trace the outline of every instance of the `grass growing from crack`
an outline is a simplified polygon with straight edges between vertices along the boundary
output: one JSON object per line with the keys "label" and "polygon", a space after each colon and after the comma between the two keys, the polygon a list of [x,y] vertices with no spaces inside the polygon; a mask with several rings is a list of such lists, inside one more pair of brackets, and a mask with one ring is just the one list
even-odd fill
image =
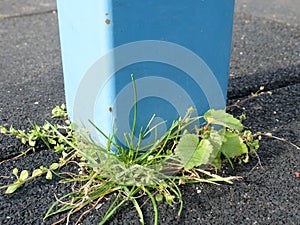
{"label": "grass growing from crack", "polygon": [[[252,134],[250,130],[245,130],[241,122],[223,110],[210,110],[202,116],[192,117],[193,109],[188,109],[186,115],[173,122],[168,131],[147,147],[147,151],[143,151],[143,147],[140,145],[142,141],[149,132],[154,131],[158,127],[151,127],[151,119],[145,130],[141,130],[136,145],[134,141],[135,121],[133,124],[132,133],[126,134],[127,146],[121,146],[116,142],[114,136],[110,137],[106,135],[94,125],[99,132],[107,138],[107,146],[98,145],[91,139],[88,132],[78,128],[67,120],[65,106],[53,108],[53,117],[64,118],[64,125],[53,125],[46,121],[42,127],[32,123],[33,129],[28,132],[0,126],[0,133],[19,138],[24,144],[28,144],[34,148],[37,140],[41,139],[49,149],[53,149],[61,155],[59,161],[51,164],[48,168],[42,165],[31,172],[24,170],[20,172],[15,168],[12,173],[16,176],[16,181],[0,188],[6,190],[6,194],[12,194],[25,183],[43,175],[51,181],[53,174],[60,177],[62,182],[69,182],[74,183],[72,191],[56,200],[46,213],[45,218],[65,212],[62,217],[56,224],[63,222],[69,223],[71,216],[77,212],[81,213],[76,224],[88,213],[104,204],[106,197],[115,194],[115,198],[109,207],[99,224],[105,224],[112,216],[119,209],[127,202],[131,202],[135,208],[139,216],[141,224],[145,223],[142,207],[138,200],[141,196],[145,196],[149,198],[153,208],[154,214],[153,224],[157,225],[159,220],[158,202],[165,200],[171,206],[178,204],[178,215],[180,215],[183,207],[182,195],[179,186],[184,184],[204,182],[212,184],[229,183],[240,177],[222,177],[205,169],[210,168],[221,168],[223,157],[233,166],[232,161],[247,162],[249,154],[255,152],[259,146],[258,139],[260,135]],[[75,173],[70,172],[62,174],[59,169],[71,163],[80,169]],[[187,130],[190,125],[194,124],[203,118],[204,124],[195,126],[193,130]],[[137,114],[137,108],[134,107],[134,122]],[[112,146],[115,151],[111,152]]]}

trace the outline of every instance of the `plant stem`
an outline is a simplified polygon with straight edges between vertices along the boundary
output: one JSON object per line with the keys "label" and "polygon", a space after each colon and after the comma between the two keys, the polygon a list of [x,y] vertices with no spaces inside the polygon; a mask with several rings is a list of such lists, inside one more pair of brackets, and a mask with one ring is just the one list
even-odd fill
{"label": "plant stem", "polygon": [[154,197],[151,193],[147,188],[144,188],[145,193],[148,195],[151,200],[153,206],[154,214],[154,225],[158,225],[158,210],[155,198]]}

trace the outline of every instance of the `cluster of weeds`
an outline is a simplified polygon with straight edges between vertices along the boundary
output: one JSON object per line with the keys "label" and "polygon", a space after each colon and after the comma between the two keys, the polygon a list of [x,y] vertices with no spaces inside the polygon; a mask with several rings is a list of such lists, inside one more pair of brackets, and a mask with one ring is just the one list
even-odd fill
{"label": "cluster of weeds", "polygon": [[[53,110],[53,117],[62,117],[65,121],[63,125],[53,125],[46,121],[43,126],[33,124],[33,129],[29,131],[17,130],[12,127],[8,128],[0,126],[0,133],[19,138],[24,143],[34,147],[37,140],[41,139],[46,146],[61,154],[59,161],[52,164],[47,168],[42,165],[31,172],[25,170],[19,171],[15,168],[12,173],[17,177],[14,182],[1,188],[6,189],[6,194],[10,194],[16,191],[23,184],[43,175],[48,179],[52,179],[52,174],[59,174],[59,169],[69,163],[73,163],[79,167],[78,173],[68,173],[68,176],[60,175],[63,182],[73,182],[81,185],[71,192],[60,198],[51,206],[45,215],[45,219],[55,214],[68,211],[67,215],[57,222],[69,221],[69,217],[86,206],[91,205],[87,211],[82,212],[82,216],[93,209],[108,195],[116,192],[116,197],[99,224],[103,224],[125,203],[131,200],[139,215],[141,224],[145,224],[142,210],[137,198],[145,195],[149,197],[153,206],[154,214],[154,224],[158,224],[158,211],[157,202],[164,200],[170,205],[179,204],[178,216],[180,215],[183,205],[182,197],[179,185],[190,183],[205,182],[213,184],[220,182],[233,183],[231,182],[239,177],[222,177],[209,171],[205,168],[221,168],[222,158],[226,158],[232,166],[232,159],[247,163],[249,154],[254,152],[259,148],[258,140],[249,130],[245,130],[241,122],[223,110],[210,110],[201,117],[190,117],[194,109],[189,109],[186,115],[173,122],[168,131],[148,147],[148,151],[142,151],[141,142],[148,132],[156,128],[148,126],[142,131],[137,144],[133,144],[133,134],[127,134],[127,146],[121,146],[114,141],[114,137],[107,137],[108,146],[100,146],[91,139],[88,132],[78,131],[76,125],[68,122],[64,105]],[[199,120],[204,119],[204,123],[191,130],[186,129]],[[112,145],[115,150],[111,152]]]}
{"label": "cluster of weeds", "polygon": [[[103,146],[94,142],[88,132],[67,120],[67,114],[64,105],[52,109],[53,117],[63,118],[63,124],[52,124],[46,121],[42,127],[32,123],[33,129],[27,132],[10,127],[6,128],[0,125],[0,133],[18,138],[21,142],[34,148],[38,139],[42,140],[49,149],[53,149],[61,155],[59,161],[51,164],[48,168],[42,165],[30,172],[26,170],[19,171],[15,168],[12,172],[16,178],[14,182],[8,185],[0,187],[2,189],[6,189],[6,194],[11,194],[25,183],[30,181],[37,177],[44,176],[50,180],[54,174],[59,176],[62,182],[70,182],[74,183],[72,191],[58,199],[52,204],[46,213],[45,219],[56,214],[67,212],[57,223],[68,222],[72,214],[81,210],[81,215],[76,224],[80,221],[83,216],[98,206],[108,196],[114,193],[116,196],[99,224],[105,224],[114,213],[128,201],[132,202],[140,218],[141,224],[144,224],[144,216],[138,198],[148,196],[152,204],[154,212],[154,225],[158,224],[159,213],[157,203],[164,200],[170,205],[179,204],[178,215],[182,212],[183,204],[182,196],[179,186],[184,184],[204,182],[212,184],[217,184],[221,182],[232,184],[233,180],[240,177],[222,177],[211,172],[211,168],[220,169],[224,158],[233,166],[233,160],[240,162],[247,162],[251,153],[255,153],[259,146],[260,134],[252,134],[251,130],[246,130],[240,120],[222,110],[209,110],[203,116],[191,117],[194,111],[192,108],[188,109],[186,115],[177,119],[162,136],[155,140],[145,148],[141,144],[148,134],[156,129],[158,125],[151,127],[152,117],[145,129],[140,131],[137,142],[134,142],[135,127],[137,115],[137,106],[134,107],[134,120],[131,133],[125,134],[126,146],[119,145],[114,136],[107,136],[91,121],[92,125],[107,139],[107,146]],[[78,168],[78,172],[60,173],[59,169],[71,163],[75,164]],[[133,85],[136,97],[136,88],[133,80]],[[87,206],[91,206],[86,211],[82,212]],[[200,120],[205,122],[199,124]]]}

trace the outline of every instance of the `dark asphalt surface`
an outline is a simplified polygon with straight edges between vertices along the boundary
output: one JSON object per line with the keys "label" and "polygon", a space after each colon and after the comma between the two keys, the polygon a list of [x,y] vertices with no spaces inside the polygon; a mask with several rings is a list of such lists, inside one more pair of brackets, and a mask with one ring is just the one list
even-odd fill
{"label": "dark asphalt surface", "polygon": [[[273,93],[252,100],[244,104],[242,108],[233,110],[234,114],[247,113],[246,125],[256,131],[271,132],[300,146],[300,27],[298,22],[296,2],[292,0],[275,2],[283,2],[290,11],[279,5],[270,7],[278,17],[273,17],[269,9],[253,5],[253,1],[237,0],[234,29],[229,88],[228,95],[229,103],[246,97],[263,85]],[[53,107],[64,102],[63,79],[58,34],[57,17],[53,0],[1,0],[0,7],[0,124],[25,129],[30,127],[28,119],[40,123],[49,118]],[[205,184],[189,185],[182,188],[184,199],[184,209],[180,218],[176,216],[176,210],[164,204],[160,204],[160,224],[190,224],[285,224],[289,225],[300,224],[300,179],[295,177],[295,172],[300,170],[300,151],[285,143],[271,139],[263,139],[258,153],[263,167],[257,165],[258,160],[254,158],[246,165],[237,165],[235,171],[225,167],[224,174],[244,176],[243,180],[231,185],[214,186]],[[43,222],[43,216],[49,206],[55,199],[54,194],[61,196],[69,191],[70,186],[57,183],[57,179],[50,181],[41,178],[29,183],[12,195],[5,195],[0,191],[0,224],[14,225],[25,224],[51,224],[59,218],[57,216]],[[41,147],[38,152],[0,165],[0,176],[10,176],[13,168],[26,169],[31,170],[41,165],[47,166],[58,158],[54,153]],[[0,136],[0,161],[10,158],[26,148],[12,138]],[[108,224],[139,224],[138,216],[130,204],[118,212]],[[85,216],[81,225],[97,224],[108,205]],[[146,204],[144,208],[147,224],[151,224],[153,214],[150,206]],[[0,186],[8,181],[0,178]],[[75,224],[73,219],[70,224]]]}

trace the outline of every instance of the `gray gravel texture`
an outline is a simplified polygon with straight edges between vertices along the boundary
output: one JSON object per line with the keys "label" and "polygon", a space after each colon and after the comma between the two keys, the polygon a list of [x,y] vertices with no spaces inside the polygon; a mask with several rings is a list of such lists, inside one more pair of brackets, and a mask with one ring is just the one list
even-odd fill
{"label": "gray gravel texture", "polygon": [[[265,17],[261,17],[261,13],[249,13],[238,6],[235,18],[228,99],[228,104],[246,98],[263,85],[274,94],[265,95],[247,102],[239,109],[231,110],[236,115],[247,113],[246,125],[255,131],[271,132],[300,146],[300,106],[300,28],[297,24]],[[64,93],[57,20],[54,1],[30,0],[21,2],[2,0],[0,4],[0,15],[6,15],[0,21],[0,124],[25,129],[30,128],[29,119],[40,124],[46,119],[50,118],[51,108],[64,102]],[[192,224],[300,224],[300,179],[295,178],[295,172],[300,170],[300,151],[288,144],[271,139],[263,139],[258,153],[262,166],[258,166],[258,159],[254,156],[247,165],[237,165],[234,171],[227,167],[221,172],[225,175],[237,175],[245,177],[233,185],[214,186],[205,184],[189,185],[182,187],[184,202],[184,209],[180,218],[176,214],[177,210],[163,203],[159,204],[160,216],[160,224]],[[57,177],[51,182],[41,178],[25,185],[13,195],[5,195],[0,191],[0,224],[14,225],[25,224],[51,224],[59,218],[57,216],[43,222],[43,216],[49,206],[55,199],[54,194],[58,196],[68,193],[70,186],[59,184]],[[36,153],[0,165],[0,176],[10,176],[13,168],[32,170],[40,165],[49,165],[56,160],[58,156],[41,145]],[[12,138],[0,136],[0,161],[11,158],[27,148]],[[139,224],[138,216],[131,204],[124,206],[107,224]],[[81,225],[98,224],[109,204],[104,204],[99,210],[95,210],[83,218]],[[152,224],[153,213],[148,202],[143,208],[146,218],[146,224]],[[0,178],[0,185],[9,181]],[[31,10],[21,8],[32,6]],[[75,224],[73,219],[70,224]]]}

